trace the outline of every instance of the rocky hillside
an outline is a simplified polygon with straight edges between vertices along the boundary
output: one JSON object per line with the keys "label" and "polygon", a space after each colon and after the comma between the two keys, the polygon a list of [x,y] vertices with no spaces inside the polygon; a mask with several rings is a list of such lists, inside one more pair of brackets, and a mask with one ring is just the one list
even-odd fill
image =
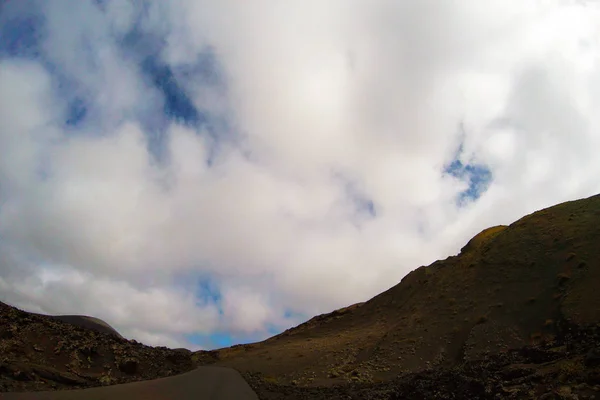
{"label": "rocky hillside", "polygon": [[79,316],[47,316],[25,312],[0,302],[0,392],[13,391],[28,391],[81,388],[159,378],[185,372],[194,368],[190,350],[173,350],[162,347],[155,348],[122,338],[115,330],[103,321],[95,318]]}
{"label": "rocky hillside", "polygon": [[[569,202],[533,213],[508,226],[498,226],[484,230],[470,241],[459,254],[412,271],[398,284],[367,302],[320,316],[263,342],[224,349],[209,354],[217,364],[236,368],[254,379],[256,385],[275,387],[312,388],[351,384],[382,385],[429,371],[448,371],[487,360],[489,364],[505,367],[498,357],[514,357],[515,363],[541,362],[552,382],[563,369],[585,372],[594,362],[584,365],[584,357],[598,345],[596,333],[577,354],[565,351],[567,332],[591,332],[600,320],[600,195],[586,199]],[[533,347],[543,354],[540,360],[519,353]],[[553,367],[542,363],[560,359],[566,364]],[[600,385],[591,371],[592,377],[585,385]],[[535,371],[537,367],[525,366],[526,371]],[[523,371],[514,375],[529,375]]]}

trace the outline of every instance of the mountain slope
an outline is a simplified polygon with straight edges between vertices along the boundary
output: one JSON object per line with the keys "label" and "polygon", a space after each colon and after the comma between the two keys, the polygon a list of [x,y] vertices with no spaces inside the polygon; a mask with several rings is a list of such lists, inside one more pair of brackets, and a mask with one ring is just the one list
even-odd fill
{"label": "mountain slope", "polygon": [[265,382],[306,386],[328,386],[350,382],[387,382],[402,373],[416,372],[435,367],[446,368],[525,346],[550,343],[561,338],[569,327],[588,327],[600,321],[600,196],[565,203],[533,213],[508,226],[488,228],[476,236],[463,248],[460,254],[414,270],[395,286],[366,302],[319,317],[263,342],[223,349],[210,353],[218,365],[230,366],[246,373],[259,374]]}
{"label": "mountain slope", "polygon": [[190,351],[180,351],[168,349],[164,347],[150,347],[137,342],[124,339],[111,326],[96,318],[81,316],[49,316],[25,312],[0,302],[0,392],[9,391],[27,391],[81,388],[130,382],[166,377],[188,371],[194,368]]}

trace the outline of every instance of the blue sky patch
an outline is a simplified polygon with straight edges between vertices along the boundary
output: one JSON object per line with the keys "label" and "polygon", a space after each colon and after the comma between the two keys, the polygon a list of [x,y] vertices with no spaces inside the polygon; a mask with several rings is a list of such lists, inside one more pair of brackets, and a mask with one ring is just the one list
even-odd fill
{"label": "blue sky patch", "polygon": [[69,104],[67,114],[66,125],[75,126],[79,124],[85,117],[87,113],[87,107],[85,101],[80,97],[75,97]]}
{"label": "blue sky patch", "polygon": [[305,319],[306,317],[306,315],[305,314],[290,310],[286,310],[284,313],[284,318],[289,319]]}
{"label": "blue sky patch", "polygon": [[215,332],[217,333],[205,334],[191,334],[184,336],[189,342],[202,347],[208,350],[216,349],[231,346],[235,342],[230,334],[222,332]]}
{"label": "blue sky patch", "polygon": [[464,152],[464,145],[462,140],[453,160],[444,167],[444,173],[452,176],[468,183],[468,188],[459,194],[456,200],[458,206],[464,206],[469,202],[476,201],[489,187],[493,178],[492,172],[486,165],[477,163],[462,163],[461,158]]}
{"label": "blue sky patch", "polygon": [[252,343],[266,339],[264,333],[260,334],[235,335],[225,332],[214,332],[209,334],[195,334],[185,335],[186,340],[197,345],[209,350],[232,346],[238,344],[245,344]]}
{"label": "blue sky patch", "polygon": [[40,54],[40,43],[43,35],[44,23],[44,18],[35,12],[36,8],[33,2],[25,0],[18,1],[8,1],[1,4],[0,13],[0,58],[4,57],[37,58]]}
{"label": "blue sky patch", "polygon": [[147,74],[156,87],[164,94],[164,113],[171,119],[182,124],[196,126],[205,120],[204,116],[198,111],[186,92],[176,79],[169,65],[162,63],[158,57],[152,56],[143,61],[141,67],[142,71]]}
{"label": "blue sky patch", "polygon": [[222,299],[222,295],[217,281],[211,277],[205,276],[198,279],[197,287],[196,292],[196,297],[198,305],[215,304],[219,306],[219,310],[222,315],[222,310],[220,306]]}

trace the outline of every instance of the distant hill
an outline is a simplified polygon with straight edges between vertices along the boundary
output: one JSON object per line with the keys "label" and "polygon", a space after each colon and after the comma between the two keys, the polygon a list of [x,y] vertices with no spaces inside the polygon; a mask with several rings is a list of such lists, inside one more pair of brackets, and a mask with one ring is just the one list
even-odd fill
{"label": "distant hill", "polygon": [[94,317],[79,315],[60,315],[56,316],[49,316],[52,318],[74,325],[84,328],[96,331],[97,332],[110,334],[115,336],[119,338],[123,338],[115,329],[104,321],[100,319]]}

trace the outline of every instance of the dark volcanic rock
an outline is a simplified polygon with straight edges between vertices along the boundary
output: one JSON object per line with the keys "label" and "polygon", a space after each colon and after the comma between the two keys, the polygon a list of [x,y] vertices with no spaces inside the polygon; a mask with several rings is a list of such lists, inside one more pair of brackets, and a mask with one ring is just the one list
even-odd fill
{"label": "dark volcanic rock", "polygon": [[[548,399],[585,399],[600,398],[600,386],[593,380],[600,377],[600,369],[594,369],[594,374],[588,373],[577,367],[579,358],[591,351],[577,346],[576,352],[568,355],[557,350],[558,357],[549,362],[542,361],[541,354],[554,352],[552,347],[547,346],[529,347],[525,349],[516,349],[503,354],[492,355],[481,360],[466,362],[451,368],[440,367],[414,373],[403,374],[386,382],[371,384],[352,383],[325,387],[302,387],[273,383],[260,374],[248,373],[243,375],[262,400],[282,399],[291,400],[310,399],[314,400],[337,399],[399,400],[404,399]],[[578,335],[568,335],[554,345],[560,347],[574,345]],[[597,327],[580,331],[593,338],[592,342],[600,340]]]}
{"label": "dark volcanic rock", "polygon": [[119,363],[119,369],[123,372],[127,374],[131,375],[136,373],[138,368],[138,361],[132,358],[129,358]]}
{"label": "dark volcanic rock", "polygon": [[63,319],[36,314],[30,314],[0,302],[0,391],[31,391],[82,388],[160,378],[189,371],[198,364],[192,360],[192,353],[180,350],[176,351],[163,347],[153,347],[124,339],[115,333],[100,320],[93,318],[85,319],[87,326],[68,322]]}
{"label": "dark volcanic rock", "polygon": [[587,353],[584,359],[584,363],[586,367],[590,367],[591,368],[600,366],[600,348],[594,348],[587,352]]}

